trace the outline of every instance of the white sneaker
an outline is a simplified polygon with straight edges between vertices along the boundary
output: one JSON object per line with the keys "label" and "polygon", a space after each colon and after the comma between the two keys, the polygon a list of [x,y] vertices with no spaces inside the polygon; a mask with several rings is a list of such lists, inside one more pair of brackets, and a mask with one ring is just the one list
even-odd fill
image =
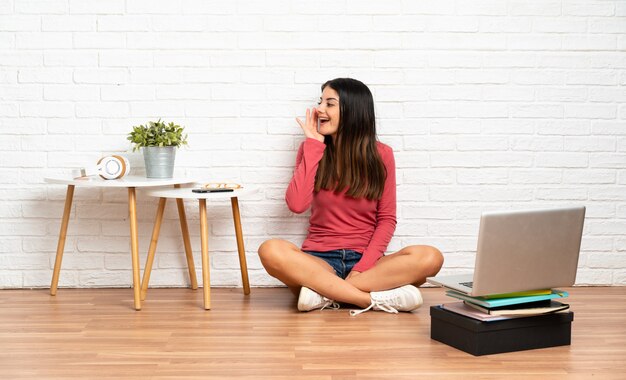
{"label": "white sneaker", "polygon": [[409,312],[418,308],[422,305],[423,301],[420,291],[414,285],[407,285],[385,291],[371,292],[370,295],[372,302],[368,308],[361,310],[351,310],[349,315],[355,316],[371,309],[393,313],[397,313],[400,311]]}
{"label": "white sneaker", "polygon": [[336,309],[341,308],[339,304],[327,298],[322,296],[316,292],[308,288],[303,286],[301,289],[298,300],[298,304],[297,306],[299,311],[309,311],[317,309],[322,309],[329,308]]}

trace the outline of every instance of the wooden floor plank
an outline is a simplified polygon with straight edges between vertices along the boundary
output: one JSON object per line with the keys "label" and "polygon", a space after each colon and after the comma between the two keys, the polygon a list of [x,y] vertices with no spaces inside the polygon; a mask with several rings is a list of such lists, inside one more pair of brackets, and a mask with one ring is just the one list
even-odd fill
{"label": "wooden floor plank", "polygon": [[579,378],[626,379],[626,287],[569,288],[570,296],[568,300],[575,315],[570,346],[475,357],[430,339],[429,306],[450,301],[439,288],[422,288],[425,304],[415,312],[393,315],[381,312],[370,312],[351,318],[346,309],[300,313],[296,311],[294,298],[286,288],[255,288],[249,296],[244,296],[240,289],[212,288],[212,310],[205,311],[202,306],[202,292],[185,289],[151,289],[142,311],[134,311],[132,293],[127,289],[61,289],[54,298],[45,290],[0,290],[0,378],[14,379],[55,378],[80,379],[94,378],[175,379],[213,379],[236,378],[267,379],[412,379],[425,375],[432,379],[478,377],[487,379],[510,378]]}

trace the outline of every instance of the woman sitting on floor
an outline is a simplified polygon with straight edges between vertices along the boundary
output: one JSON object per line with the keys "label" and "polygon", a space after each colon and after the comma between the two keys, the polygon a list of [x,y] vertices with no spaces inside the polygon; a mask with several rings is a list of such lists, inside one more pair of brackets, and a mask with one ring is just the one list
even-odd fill
{"label": "woman sitting on floor", "polygon": [[267,272],[287,285],[298,298],[298,310],[305,311],[339,306],[335,301],[352,304],[365,309],[359,312],[351,311],[352,316],[370,309],[396,313],[400,311],[411,311],[422,305],[422,297],[417,287],[440,270],[444,259],[441,252],[434,247],[422,245],[408,246],[393,254],[383,255],[395,230],[396,224],[396,178],[393,152],[390,147],[377,141],[373,97],[368,87],[360,81],[347,78],[337,78],[323,84],[319,107],[306,110],[306,121],[296,119],[307,138],[300,146],[297,155],[295,171],[286,193],[286,202],[291,211],[302,214],[311,206],[310,227],[301,249],[289,241],[277,239],[266,240],[259,248],[260,259]]}

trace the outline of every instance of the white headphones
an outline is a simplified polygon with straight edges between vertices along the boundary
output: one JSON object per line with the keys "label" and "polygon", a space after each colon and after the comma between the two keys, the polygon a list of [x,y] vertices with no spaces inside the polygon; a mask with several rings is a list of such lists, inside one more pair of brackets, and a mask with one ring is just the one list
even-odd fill
{"label": "white headphones", "polygon": [[82,168],[74,173],[75,178],[97,175],[106,180],[119,179],[127,175],[130,171],[130,163],[126,157],[119,155],[109,155],[101,158],[94,167]]}

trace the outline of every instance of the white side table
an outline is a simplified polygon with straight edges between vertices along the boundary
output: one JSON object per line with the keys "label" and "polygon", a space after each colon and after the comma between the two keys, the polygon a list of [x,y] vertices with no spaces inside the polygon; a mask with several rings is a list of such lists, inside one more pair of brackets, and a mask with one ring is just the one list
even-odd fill
{"label": "white side table", "polygon": [[[117,180],[104,180],[99,177],[91,177],[84,179],[60,178],[44,178],[46,183],[67,185],[67,190],[63,215],[58,241],[56,257],[50,291],[51,295],[56,295],[61,266],[74,191],[74,187],[105,188],[128,188],[128,193],[132,263],[133,277],[134,305],[136,310],[141,310],[140,287],[140,267],[138,250],[136,204],[136,188],[140,188],[173,185],[178,187],[182,184],[195,182],[192,180],[184,178],[160,179],[151,179],[141,176],[128,176]],[[189,242],[185,241],[185,246],[187,255],[192,286],[197,286]],[[182,200],[178,205],[181,227],[183,231],[187,230],[186,220]]]}
{"label": "white side table", "polygon": [[[230,199],[232,210],[242,279],[244,295],[248,295],[250,290],[240,216],[238,198],[258,192],[256,187],[245,186],[230,192],[206,193],[194,193],[190,187],[170,189],[157,189],[148,191],[147,195],[160,198],[156,217],[153,229],[152,237],[145,268],[141,288],[142,301],[146,296],[152,267],[165,206],[167,198],[173,198],[180,202],[184,199],[198,199],[199,207],[200,231],[201,243],[203,288],[204,310],[210,309],[210,270],[208,258],[208,233],[206,203],[207,200],[221,201]],[[183,237],[187,242],[189,239],[188,235]],[[183,236],[189,232],[183,229]],[[179,218],[184,218],[184,214],[179,214]]]}

